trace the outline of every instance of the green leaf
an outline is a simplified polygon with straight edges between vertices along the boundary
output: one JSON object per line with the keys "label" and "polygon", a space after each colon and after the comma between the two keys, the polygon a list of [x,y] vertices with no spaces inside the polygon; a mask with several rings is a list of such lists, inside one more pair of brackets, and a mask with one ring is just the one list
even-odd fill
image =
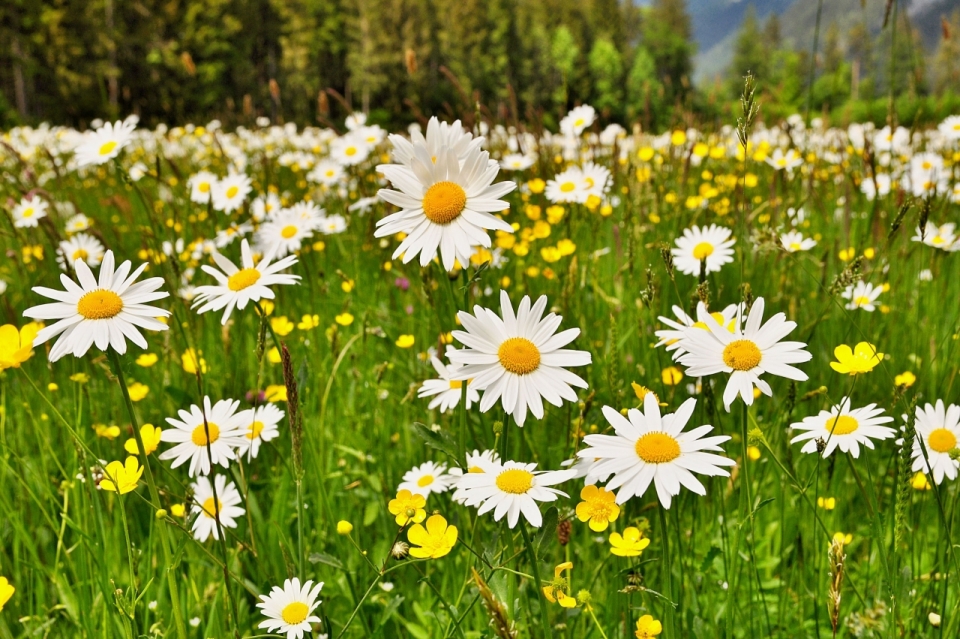
{"label": "green leaf", "polygon": [[443,431],[436,432],[419,422],[415,422],[412,427],[414,431],[428,446],[446,454],[455,460],[459,459],[458,447],[453,439],[450,435]]}
{"label": "green leaf", "polygon": [[555,538],[559,519],[559,512],[557,507],[551,506],[544,515],[542,525],[535,541],[535,549],[539,557],[543,544],[548,543],[551,537]]}
{"label": "green leaf", "polygon": [[327,565],[340,570],[344,570],[343,564],[336,558],[328,554],[317,552],[313,552],[308,557],[308,561],[313,564],[319,563]]}

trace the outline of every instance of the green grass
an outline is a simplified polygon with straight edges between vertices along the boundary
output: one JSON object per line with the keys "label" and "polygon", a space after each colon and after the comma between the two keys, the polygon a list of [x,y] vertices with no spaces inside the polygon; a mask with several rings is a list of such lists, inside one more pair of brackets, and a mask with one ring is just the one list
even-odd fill
{"label": "green grass", "polygon": [[[898,447],[888,440],[853,460],[838,452],[826,459],[800,453],[786,427],[850,394],[856,407],[875,402],[896,418],[924,402],[958,401],[959,257],[909,241],[923,203],[917,202],[891,234],[898,209],[895,196],[867,202],[856,187],[865,163],[855,155],[841,171],[819,159],[788,180],[755,160],[707,159],[697,168],[669,149],[645,183],[634,175],[642,161],[611,162],[619,202],[608,217],[575,204],[523,257],[507,249],[505,264],[448,277],[441,268],[389,261],[396,242],[374,240],[371,226],[387,212],[380,204],[364,217],[345,211],[351,201],[375,193],[372,165],[350,170],[358,182],[348,198],[325,197],[323,207],[349,217],[349,230],[300,255],[301,285],[278,287],[273,317],[318,314],[320,326],[281,337],[290,351],[303,425],[303,509],[299,520],[290,424],[251,463],[233,464],[227,474],[244,492],[247,514],[222,544],[194,542],[186,519],[158,515],[146,482],[124,497],[94,489],[91,467],[123,458],[132,426],[110,357],[98,351],[48,364],[45,345],[21,367],[0,374],[0,571],[18,590],[0,614],[0,637],[179,637],[261,636],[258,597],[291,576],[323,581],[320,632],[347,637],[468,638],[495,637],[470,569],[479,571],[521,637],[543,637],[542,608],[554,638],[632,637],[637,617],[648,613],[664,622],[663,637],[832,637],[827,607],[827,549],[833,532],[849,533],[838,637],[953,637],[957,632],[956,484],[948,481],[925,492],[908,487],[914,473],[898,467]],[[807,341],[813,360],[801,366],[811,378],[795,385],[768,375],[775,395],[726,413],[720,403],[725,374],[705,380],[691,425],[711,424],[731,437],[724,454],[742,462],[747,430],[761,429],[760,458],[737,467],[731,478],[706,480],[706,498],[683,491],[665,513],[652,491],[625,504],[618,520],[602,535],[573,518],[569,544],[560,546],[555,525],[530,533],[539,558],[533,567],[522,534],[441,496],[426,503],[459,528],[459,542],[448,556],[435,560],[387,559],[398,530],[386,507],[404,471],[429,459],[458,463],[417,435],[417,422],[459,441],[461,415],[431,413],[414,389],[434,372],[421,354],[452,329],[465,300],[495,309],[504,277],[513,300],[546,294],[566,327],[583,331],[572,347],[591,351],[593,364],[578,371],[590,384],[578,403],[548,408],[545,419],[505,425],[507,456],[555,470],[579,448],[578,433],[606,431],[601,406],[637,407],[631,381],[651,387],[673,412],[689,395],[687,385],[665,386],[660,374],[671,362],[653,334],[674,303],[691,312],[699,294],[697,278],[668,273],[660,252],[691,224],[715,223],[731,227],[737,240],[735,261],[709,277],[700,292],[716,309],[752,295],[799,324],[790,338]],[[29,286],[59,287],[52,237],[62,235],[67,201],[89,216],[105,245],[136,264],[159,255],[161,242],[212,236],[227,219],[190,202],[185,178],[202,167],[225,173],[224,162],[208,147],[199,163],[128,151],[122,167],[140,159],[162,171],[131,185],[110,165],[83,178],[65,171],[42,186],[57,208],[40,229],[15,229],[3,216],[0,275],[10,286],[0,299],[3,323],[23,324],[22,311],[43,301]],[[197,315],[176,294],[159,304],[173,312],[169,331],[146,336],[159,361],[149,369],[136,365],[137,347],[120,359],[125,379],[148,385],[150,394],[135,404],[136,420],[157,425],[203,397],[249,400],[249,392],[284,383],[280,364],[258,359],[259,317],[251,306],[221,328],[219,314]],[[248,168],[258,193],[273,184],[294,203],[310,191],[301,176],[252,151]],[[864,340],[887,355],[873,372],[853,379],[830,370],[834,347]],[[590,610],[547,604],[531,576],[551,581],[554,565],[573,561],[571,592],[590,590]],[[890,283],[880,300],[888,312],[847,311],[832,285],[858,274],[873,284]],[[787,254],[776,247],[774,228],[785,220],[785,209],[803,205],[809,222],[801,231],[820,240],[810,253]],[[187,473],[149,456],[162,508],[189,502]],[[501,412],[466,413],[466,447],[492,449]],[[606,536],[638,524],[653,541],[641,557],[612,557]],[[18,199],[35,185],[7,155],[2,198]],[[156,260],[148,270],[175,293],[182,270],[205,262]],[[516,193],[507,220],[532,228],[522,200],[547,208],[543,195]],[[564,238],[576,243],[575,254],[547,264],[539,250]],[[184,372],[180,356],[190,346],[201,351],[209,370],[198,376]],[[854,274],[837,255],[846,247],[875,250]],[[578,479],[563,486],[571,499],[558,501],[560,519],[569,520],[583,484]],[[931,222],[957,220],[957,204],[930,201]],[[720,185],[705,209],[684,206],[704,183]],[[122,434],[112,440],[95,435],[95,424],[118,425]],[[893,376],[910,369],[917,383],[898,391]],[[23,260],[24,245],[42,245],[45,259]],[[816,509],[817,497],[836,497],[835,510]],[[756,187],[741,188],[744,169],[759,178]],[[338,519],[355,526],[349,537],[336,534]],[[543,158],[537,176],[552,177],[551,158]],[[394,344],[405,333],[416,337],[409,350]],[[348,327],[333,321],[343,311],[356,317]],[[928,623],[930,611],[943,615],[941,628]],[[42,173],[50,159],[41,155],[35,162]],[[211,280],[197,268],[196,285]],[[706,170],[731,180],[703,178]],[[224,252],[236,260],[237,243]]]}

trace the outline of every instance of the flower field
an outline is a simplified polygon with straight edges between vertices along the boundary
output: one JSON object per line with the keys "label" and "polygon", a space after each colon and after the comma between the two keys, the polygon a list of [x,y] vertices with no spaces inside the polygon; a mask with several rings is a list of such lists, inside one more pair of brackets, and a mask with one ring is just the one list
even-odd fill
{"label": "flower field", "polygon": [[146,129],[134,117],[82,131],[52,126],[9,129],[0,140],[0,219],[0,637],[280,637],[460,639],[952,637],[960,635],[957,482],[960,454],[960,116],[929,129],[857,125],[836,129],[795,116],[777,125],[756,122],[748,94],[742,119],[719,130],[677,129],[657,136],[603,124],[589,105],[570,110],[555,133],[494,122],[428,121],[394,133],[351,114],[338,130],[258,124],[227,131],[218,124]]}

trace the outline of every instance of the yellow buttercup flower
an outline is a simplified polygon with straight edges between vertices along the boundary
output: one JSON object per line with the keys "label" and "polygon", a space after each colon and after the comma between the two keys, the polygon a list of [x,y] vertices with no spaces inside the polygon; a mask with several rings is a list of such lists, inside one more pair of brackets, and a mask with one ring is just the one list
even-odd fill
{"label": "yellow buttercup flower", "polygon": [[[151,424],[144,424],[140,430],[141,437],[143,441],[146,455],[149,455],[156,451],[160,442],[162,431],[161,427],[155,427]],[[132,455],[138,455],[139,453],[137,442],[135,438],[130,438],[125,442],[124,447],[126,451]]]}
{"label": "yellow buttercup flower", "polygon": [[139,382],[134,382],[128,386],[128,392],[132,402],[138,402],[145,398],[149,392],[149,387]]}
{"label": "yellow buttercup flower", "polygon": [[918,471],[913,477],[911,481],[911,486],[916,490],[931,490],[932,487],[925,473]]}
{"label": "yellow buttercup flower", "polygon": [[294,330],[295,325],[285,316],[281,316],[270,319],[270,323],[273,330],[279,337],[284,337]]}
{"label": "yellow buttercup flower", "polygon": [[285,385],[268,385],[264,392],[266,401],[274,403],[287,401],[287,393]]}
{"label": "yellow buttercup flower", "polygon": [[313,314],[314,315],[307,314],[303,314],[301,320],[297,325],[298,330],[310,330],[317,327],[320,321],[319,319],[319,315]]}
{"label": "yellow buttercup flower", "polygon": [[426,499],[423,495],[413,493],[406,489],[402,489],[397,494],[396,498],[390,501],[388,505],[389,512],[394,515],[397,525],[404,526],[411,521],[417,524],[423,522],[426,517],[426,513],[425,509]]}
{"label": "yellow buttercup flower", "polygon": [[671,366],[664,369],[661,374],[663,383],[668,386],[675,386],[681,382],[684,376],[681,370],[675,366]]}
{"label": "yellow buttercup flower", "polygon": [[339,520],[336,526],[337,533],[341,535],[349,535],[353,529],[353,525],[349,522],[345,520]]}
{"label": "yellow buttercup flower", "polygon": [[208,370],[207,364],[205,360],[202,356],[202,352],[198,354],[194,348],[188,348],[181,354],[181,361],[183,370],[189,374],[196,374],[198,367],[201,374],[206,374]]}
{"label": "yellow buttercup flower", "polygon": [[120,428],[115,425],[108,426],[103,424],[96,424],[92,426],[97,436],[100,437],[112,440],[117,438],[120,434]]}
{"label": "yellow buttercup flower", "polygon": [[577,598],[568,594],[569,590],[569,583],[567,579],[562,576],[562,572],[572,570],[573,566],[573,562],[565,562],[555,566],[555,576],[553,582],[542,589],[543,593],[547,600],[553,603],[557,603],[565,608],[573,608],[577,606]]}
{"label": "yellow buttercup flower", "polygon": [[835,509],[836,503],[836,499],[833,497],[818,497],[817,501],[817,505],[822,508],[829,511]]}
{"label": "yellow buttercup flower", "polygon": [[545,181],[539,178],[535,178],[527,183],[528,188],[529,188],[531,193],[538,194],[542,193],[544,190],[546,185]]}
{"label": "yellow buttercup flower", "polygon": [[105,469],[105,478],[100,482],[99,486],[104,490],[121,494],[125,494],[134,490],[137,486],[143,472],[143,468],[139,464],[137,458],[131,456],[126,459],[125,464],[118,461],[111,462]]}
{"label": "yellow buttercup flower", "polygon": [[6,577],[0,577],[0,612],[4,609],[5,604],[11,599],[16,590],[10,583]]}
{"label": "yellow buttercup flower", "polygon": [[901,387],[907,388],[912,386],[916,381],[916,377],[913,373],[909,371],[904,372],[895,376],[894,380],[896,386]]}
{"label": "yellow buttercup flower", "polygon": [[18,330],[14,325],[7,324],[0,327],[0,371],[9,368],[17,368],[31,357],[34,352],[32,348],[33,340],[44,325],[37,322],[29,322]]}
{"label": "yellow buttercup flower", "polygon": [[655,392],[648,388],[635,382],[631,382],[631,386],[637,398],[642,401],[648,393],[653,393],[654,397],[657,398],[658,402],[660,406],[667,406],[667,404],[663,402],[659,401],[659,397]]}
{"label": "yellow buttercup flower", "polygon": [[409,334],[405,334],[399,336],[395,343],[399,348],[409,348],[413,346],[415,342],[414,336]]}
{"label": "yellow buttercup flower", "polygon": [[606,530],[610,524],[618,518],[621,509],[615,502],[616,497],[615,493],[594,485],[588,485],[583,488],[580,494],[582,501],[576,507],[577,518],[582,522],[589,522],[590,529],[596,532],[600,532]]}
{"label": "yellow buttercup flower", "polygon": [[89,382],[89,377],[87,374],[80,372],[82,373],[76,373],[71,375],[69,379],[74,382],[80,384],[84,384]]}
{"label": "yellow buttercup flower", "polygon": [[662,625],[660,621],[653,618],[652,615],[643,615],[637,620],[635,635],[636,639],[652,639],[662,633]]}
{"label": "yellow buttercup flower", "polygon": [[611,553],[618,556],[627,557],[634,557],[639,556],[646,547],[650,545],[650,540],[644,537],[639,529],[635,527],[629,527],[624,530],[623,535],[615,532],[609,536],[609,541],[611,545]]}
{"label": "yellow buttercup flower", "polygon": [[354,319],[353,315],[347,312],[345,312],[335,316],[336,323],[342,326],[348,326],[353,323]]}
{"label": "yellow buttercup flower", "polygon": [[454,546],[458,537],[458,529],[454,526],[448,526],[447,520],[440,515],[432,515],[426,522],[426,527],[420,524],[415,524],[408,530],[407,537],[411,544],[410,555],[416,558],[439,558],[448,554]]}
{"label": "yellow buttercup flower", "polygon": [[140,366],[148,368],[156,364],[158,360],[158,356],[153,353],[143,353],[136,358],[135,363]]}
{"label": "yellow buttercup flower", "polygon": [[181,503],[171,505],[170,512],[174,517],[183,518],[186,512],[185,505]]}
{"label": "yellow buttercup flower", "polygon": [[850,346],[843,344],[835,348],[834,354],[838,361],[829,363],[832,369],[842,374],[856,375],[872,371],[883,359],[883,353],[878,352],[875,346],[866,342],[859,342],[852,350]]}

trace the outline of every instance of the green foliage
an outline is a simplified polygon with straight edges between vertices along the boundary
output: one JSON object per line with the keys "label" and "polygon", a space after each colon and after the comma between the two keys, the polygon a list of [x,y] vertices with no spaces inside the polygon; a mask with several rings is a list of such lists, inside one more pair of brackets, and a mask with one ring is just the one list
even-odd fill
{"label": "green foliage", "polygon": [[606,114],[618,114],[622,106],[623,96],[622,86],[623,80],[623,66],[620,54],[611,41],[604,39],[597,39],[590,53],[588,62],[590,70],[594,79],[595,95],[593,102],[594,106]]}

